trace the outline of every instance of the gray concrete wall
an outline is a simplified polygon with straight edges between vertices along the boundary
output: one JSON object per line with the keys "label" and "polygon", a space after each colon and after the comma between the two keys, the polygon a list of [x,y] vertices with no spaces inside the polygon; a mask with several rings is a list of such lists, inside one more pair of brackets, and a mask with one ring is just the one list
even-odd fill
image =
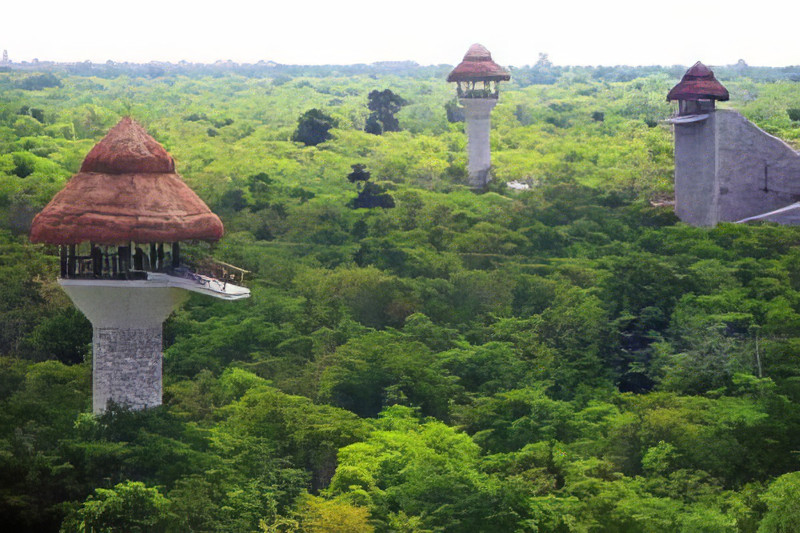
{"label": "gray concrete wall", "polygon": [[761,130],[737,112],[730,110],[716,111],[718,176],[719,190],[718,221],[736,221],[784,207],[800,199],[800,155],[785,142]]}
{"label": "gray concrete wall", "polygon": [[674,125],[675,143],[675,212],[682,221],[697,226],[713,226],[722,221],[735,221],[778,209],[800,200],[800,155],[786,143],[760,129],[734,110],[718,110],[710,113],[707,120]]}

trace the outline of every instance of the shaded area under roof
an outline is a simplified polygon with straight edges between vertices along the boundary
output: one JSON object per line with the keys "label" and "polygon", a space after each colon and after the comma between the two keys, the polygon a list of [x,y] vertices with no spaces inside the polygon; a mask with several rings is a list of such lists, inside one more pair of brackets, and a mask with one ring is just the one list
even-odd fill
{"label": "shaded area under roof", "polygon": [[30,241],[51,244],[75,244],[86,242],[107,245],[116,245],[131,242],[172,242],[190,240],[216,241],[222,237],[223,227],[220,220],[174,171],[174,162],[165,149],[136,122],[126,116],[88,154],[80,170],[34,219],[30,230]]}
{"label": "shaded area under roof", "polygon": [[503,68],[494,62],[489,51],[483,46],[479,44],[473,44],[466,53],[462,61],[447,77],[447,82],[472,81],[506,81],[510,80],[510,74]]}
{"label": "shaded area under roof", "polygon": [[725,101],[729,100],[729,94],[727,90],[714,76],[713,71],[698,61],[685,73],[680,82],[673,87],[669,92],[667,96],[667,101],[678,100],[716,100]]}

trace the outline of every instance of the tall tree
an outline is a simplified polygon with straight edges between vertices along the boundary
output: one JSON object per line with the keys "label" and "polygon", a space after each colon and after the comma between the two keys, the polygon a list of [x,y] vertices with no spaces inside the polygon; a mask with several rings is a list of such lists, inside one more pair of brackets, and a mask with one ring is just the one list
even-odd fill
{"label": "tall tree", "polygon": [[334,119],[321,110],[316,108],[306,111],[298,120],[298,125],[292,137],[292,141],[301,142],[307,146],[314,146],[330,139],[332,135],[328,132],[336,125]]}
{"label": "tall tree", "polygon": [[100,531],[157,532],[170,530],[176,516],[169,514],[169,501],[155,488],[151,488],[140,482],[127,481],[116,485],[113,489],[98,488],[62,526],[62,531]]}
{"label": "tall tree", "polygon": [[382,91],[374,90],[370,92],[368,96],[369,100],[368,107],[371,113],[367,120],[365,128],[366,132],[378,135],[384,132],[400,131],[400,127],[399,122],[395,115],[403,106],[407,105],[407,101],[394,93],[389,88]]}

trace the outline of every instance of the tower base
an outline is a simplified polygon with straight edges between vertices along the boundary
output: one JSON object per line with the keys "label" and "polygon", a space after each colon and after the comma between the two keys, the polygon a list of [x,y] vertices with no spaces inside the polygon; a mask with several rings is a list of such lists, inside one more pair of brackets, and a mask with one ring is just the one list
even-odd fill
{"label": "tower base", "polygon": [[490,138],[490,115],[497,102],[497,98],[461,98],[460,103],[464,107],[468,140],[468,169],[471,186],[475,188],[484,188],[491,179],[489,173],[491,165]]}
{"label": "tower base", "polygon": [[162,324],[156,327],[143,329],[93,328],[93,412],[98,413],[105,409],[109,401],[134,409],[141,409],[162,405]]}
{"label": "tower base", "polygon": [[140,409],[162,405],[162,332],[163,322],[176,307],[187,298],[188,293],[181,289],[163,286],[146,281],[136,281],[61,279],[60,283],[77,307],[89,318],[93,326],[93,413],[99,413],[105,410],[109,402],[135,409]]}
{"label": "tower base", "polygon": [[59,283],[74,303],[93,324],[93,413],[103,412],[110,401],[134,409],[140,409],[162,405],[162,329],[164,320],[188,297],[190,291],[226,300],[236,300],[250,297],[249,289],[203,276],[176,277],[162,273],[148,273],[147,279],[133,280],[89,279],[60,279]]}

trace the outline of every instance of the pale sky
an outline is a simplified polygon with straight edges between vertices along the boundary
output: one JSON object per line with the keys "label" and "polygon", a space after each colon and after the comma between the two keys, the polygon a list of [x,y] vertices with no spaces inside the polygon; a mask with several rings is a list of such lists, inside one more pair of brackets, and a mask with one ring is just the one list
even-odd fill
{"label": "pale sky", "polygon": [[757,2],[678,0],[651,2],[644,0],[483,0],[459,0],[440,2],[433,0],[261,0],[192,0],[4,0],[0,5],[0,49],[7,49],[12,61],[48,60],[61,61],[171,61],[210,62],[229,59],[240,63],[268,60],[289,64],[347,64],[410,59],[421,64],[456,64],[474,41],[485,45],[499,64],[519,66],[534,63],[541,52],[547,53],[556,65],[688,65],[700,60],[709,65],[733,64],[742,57],[749,65],[783,66],[800,64],[800,0],[761,0]]}

